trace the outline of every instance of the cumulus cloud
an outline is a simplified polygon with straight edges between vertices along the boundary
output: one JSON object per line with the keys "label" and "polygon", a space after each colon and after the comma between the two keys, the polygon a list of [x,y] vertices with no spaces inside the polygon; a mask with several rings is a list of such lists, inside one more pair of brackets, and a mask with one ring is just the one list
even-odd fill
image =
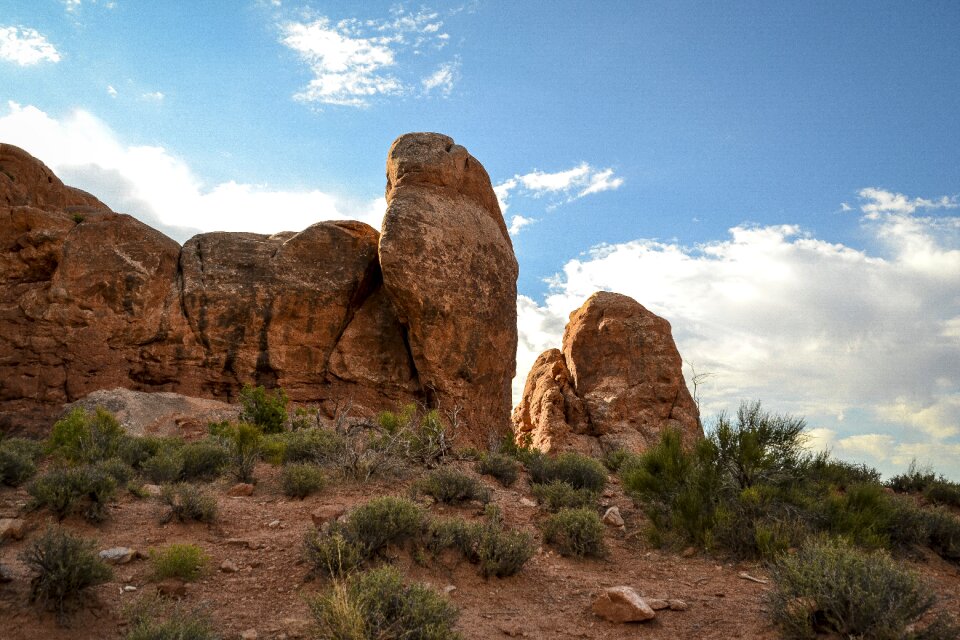
{"label": "cumulus cloud", "polygon": [[[861,209],[869,217],[874,218],[884,214],[912,214],[921,209],[950,209],[960,207],[956,196],[943,196],[937,199],[917,198],[910,198],[902,194],[871,187],[860,190],[858,194],[862,201]],[[849,206],[844,204],[847,210],[851,210]]]}
{"label": "cumulus cloud", "polygon": [[[410,78],[412,72],[399,64],[399,57],[408,54],[422,55],[425,51],[437,51],[445,46],[450,36],[442,31],[443,23],[436,14],[424,10],[413,14],[398,7],[388,19],[372,20],[347,19],[335,22],[324,16],[308,21],[288,21],[281,26],[281,42],[296,53],[312,72],[314,78],[293,98],[305,102],[360,107],[368,106],[372,98],[409,93],[413,84]],[[459,62],[453,61],[442,64],[419,82],[425,94],[435,90],[449,94],[456,79]]]}
{"label": "cumulus cloud", "polygon": [[44,62],[58,63],[61,59],[61,55],[54,46],[41,34],[36,29],[14,26],[0,26],[0,59],[23,66],[29,66]]}
{"label": "cumulus cloud", "polygon": [[302,229],[318,221],[333,219],[359,219],[379,228],[386,206],[383,197],[353,203],[318,190],[295,191],[272,188],[268,185],[238,183],[233,181],[217,184],[205,184],[187,163],[163,147],[125,144],[106,124],[87,111],[78,110],[62,118],[55,118],[32,106],[23,106],[10,102],[5,113],[0,112],[0,139],[23,148],[46,163],[67,183],[94,193],[114,210],[131,214],[159,229],[181,242],[200,231],[247,231],[263,233]]}
{"label": "cumulus cloud", "polygon": [[536,219],[525,217],[521,215],[514,215],[511,219],[509,230],[510,235],[516,235],[525,227],[536,222]]}
{"label": "cumulus cloud", "polygon": [[520,345],[514,393],[517,398],[530,364],[543,348],[559,345],[567,315],[598,289],[625,293],[670,321],[682,356],[699,371],[713,374],[700,390],[706,416],[735,407],[741,399],[762,399],[769,408],[807,416],[821,443],[830,445],[839,456],[863,456],[889,473],[913,456],[932,456],[944,465],[937,468],[960,479],[960,458],[943,455],[960,445],[960,217],[914,215],[920,208],[952,208],[951,199],[897,198],[883,200],[871,197],[863,206],[876,204],[880,209],[864,209],[863,230],[876,248],[866,251],[818,239],[796,225],[733,227],[726,239],[691,247],[648,239],[597,247],[578,259],[570,260],[552,281],[543,303],[520,298]]}

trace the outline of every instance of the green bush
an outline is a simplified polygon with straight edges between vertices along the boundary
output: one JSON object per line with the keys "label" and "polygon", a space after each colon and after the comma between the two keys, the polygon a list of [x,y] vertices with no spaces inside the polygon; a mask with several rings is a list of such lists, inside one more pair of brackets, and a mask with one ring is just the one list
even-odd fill
{"label": "green bush", "polygon": [[455,549],[470,559],[474,559],[476,555],[475,550],[479,525],[473,525],[460,518],[436,518],[430,520],[426,526],[422,542],[425,548],[436,558],[446,549]]}
{"label": "green bush", "polygon": [[431,496],[440,502],[447,504],[452,504],[471,500],[475,500],[485,503],[490,500],[490,491],[481,483],[472,477],[453,469],[444,467],[430,473],[415,485],[415,490]]}
{"label": "green bush", "polygon": [[284,494],[291,497],[303,498],[318,491],[323,487],[324,479],[322,471],[313,464],[302,463],[285,465],[281,473],[281,481]]}
{"label": "green bush", "polygon": [[180,476],[186,480],[210,480],[218,477],[229,463],[230,457],[228,449],[219,442],[208,440],[203,440],[187,444],[180,450],[180,457],[182,464]]}
{"label": "green bush", "polygon": [[71,606],[87,588],[109,581],[112,574],[110,569],[97,555],[95,543],[58,528],[48,528],[43,534],[29,543],[20,558],[32,572],[30,600],[55,611],[60,622],[64,622]]}
{"label": "green bush", "polygon": [[922,493],[926,488],[940,479],[931,469],[924,467],[920,467],[914,459],[910,464],[906,473],[893,476],[887,484],[887,485],[897,492]]}
{"label": "green bush", "polygon": [[459,613],[447,600],[425,586],[405,584],[397,570],[388,566],[350,577],[347,581],[333,583],[329,591],[308,602],[318,627],[318,638],[329,640],[366,640],[394,638],[408,640],[457,640],[462,637],[453,628]]}
{"label": "green bush", "polygon": [[532,482],[543,484],[552,482],[556,480],[562,481],[577,489],[587,489],[598,492],[604,489],[607,479],[607,471],[603,464],[593,458],[572,452],[567,452],[555,457],[542,456],[532,459],[528,466]]}
{"label": "green bush", "polygon": [[[843,490],[850,486],[860,484],[880,484],[880,472],[864,464],[857,464],[830,458],[828,452],[821,452],[809,461],[803,476],[803,481],[815,483]],[[803,464],[799,469],[803,470]]]}
{"label": "green bush", "polygon": [[555,512],[565,508],[595,508],[600,495],[594,490],[582,488],[578,490],[565,481],[555,480],[545,484],[535,483],[531,485],[531,491],[539,503],[545,507],[548,511]]}
{"label": "green bush", "polygon": [[473,551],[483,577],[505,577],[517,574],[537,550],[531,535],[518,531],[504,531],[501,512],[490,504],[487,508],[487,521],[475,528]]}
{"label": "green bush", "polygon": [[27,458],[34,463],[38,462],[43,455],[44,451],[44,443],[33,439],[20,437],[4,438],[0,434],[0,449],[12,452]]}
{"label": "green bush", "polygon": [[180,479],[183,474],[183,470],[184,462],[179,450],[171,450],[163,449],[143,462],[141,466],[141,470],[145,477],[155,484],[162,484],[174,482]]}
{"label": "green bush", "polygon": [[252,387],[246,384],[239,393],[239,401],[241,405],[240,420],[255,425],[261,429],[263,433],[278,433],[282,431],[287,420],[287,409],[288,399],[283,389],[279,388],[272,392],[267,392],[263,386]]}
{"label": "green bush", "polygon": [[231,473],[236,480],[240,482],[250,483],[254,481],[254,470],[260,456],[263,435],[259,427],[253,424],[241,422],[234,424],[227,424],[217,434],[224,439],[228,447]]}
{"label": "green bush", "polygon": [[29,457],[11,447],[7,447],[5,441],[0,447],[0,484],[17,487],[37,473],[37,467],[33,460]]}
{"label": "green bush", "polygon": [[543,527],[544,540],[548,543],[554,545],[562,555],[569,555],[581,557],[588,556],[601,557],[605,555],[605,547],[603,541],[604,528],[601,520],[595,511],[587,509],[564,509],[548,518]]}
{"label": "green bush", "polygon": [[960,519],[944,509],[924,509],[917,511],[916,516],[921,520],[925,537],[924,542],[934,551],[944,558],[956,563],[960,563]]}
{"label": "green bush", "polygon": [[366,548],[352,537],[344,527],[334,524],[326,532],[321,532],[315,529],[308,530],[304,540],[304,553],[306,561],[311,565],[311,574],[318,574],[333,577],[343,577],[360,567],[368,558]]}
{"label": "green bush", "polygon": [[379,427],[386,433],[387,439],[396,442],[399,447],[399,451],[407,460],[419,464],[432,464],[445,459],[452,451],[453,434],[444,423],[437,410],[421,411],[414,403],[405,406],[397,413],[387,411],[379,413],[377,420]]}
{"label": "green bush", "polygon": [[782,555],[771,571],[776,587],[769,597],[772,618],[787,638],[816,638],[819,632],[835,633],[841,636],[880,640],[908,638],[954,638],[960,631],[943,619],[935,620],[931,626],[919,631],[915,629],[918,621],[925,616],[935,601],[934,595],[915,575],[901,568],[883,551],[864,553],[838,540],[812,540],[802,546],[796,554]]}
{"label": "green bush", "polygon": [[180,603],[170,604],[156,599],[152,599],[135,607],[129,621],[131,627],[125,640],[218,640],[215,627],[206,613],[199,609],[186,609]]}
{"label": "green bush", "polygon": [[125,485],[134,477],[135,473],[133,468],[118,457],[114,457],[100,462],[95,465],[97,469],[114,479],[115,482],[118,486]]}
{"label": "green bush", "polygon": [[956,483],[943,480],[939,480],[933,483],[924,490],[924,498],[928,501],[933,504],[947,505],[955,507],[960,507],[960,483]]}
{"label": "green bush", "polygon": [[164,548],[150,551],[150,558],[153,579],[159,581],[169,578],[176,578],[187,581],[192,581],[200,577],[204,571],[209,559],[201,547],[194,544],[171,544]]}
{"label": "green bush", "polygon": [[47,507],[54,513],[58,520],[62,520],[81,506],[85,507],[83,514],[86,519],[92,522],[101,522],[107,515],[106,505],[114,497],[117,484],[113,477],[96,465],[84,465],[79,467],[65,468],[54,468],[34,480],[28,488],[35,507]]}
{"label": "green bush", "polygon": [[54,424],[46,445],[47,451],[52,454],[72,463],[91,463],[118,456],[127,436],[117,420],[105,409],[98,407],[92,414],[78,407]]}
{"label": "green bush", "polygon": [[513,458],[505,454],[494,452],[481,455],[477,465],[477,470],[479,474],[493,476],[502,486],[507,487],[512,486],[517,479],[519,474],[520,464]]}
{"label": "green bush", "polygon": [[175,485],[167,485],[163,487],[161,494],[161,501],[169,507],[169,511],[161,521],[165,523],[173,519],[183,522],[191,520],[208,523],[216,521],[218,510],[216,498],[212,495],[193,485],[185,483],[180,483]]}
{"label": "green bush", "polygon": [[347,530],[352,538],[362,545],[367,556],[371,556],[391,544],[399,544],[419,534],[424,521],[424,512],[418,505],[406,499],[390,496],[382,496],[359,506],[350,513],[347,523]]}
{"label": "green bush", "polygon": [[345,437],[333,431],[316,427],[295,430],[284,435],[285,439],[284,463],[307,462],[317,464],[327,464],[336,460],[339,454],[345,447]]}
{"label": "green bush", "polygon": [[616,472],[627,465],[631,464],[636,459],[636,455],[623,448],[616,448],[605,453],[602,460],[603,463],[609,471]]}

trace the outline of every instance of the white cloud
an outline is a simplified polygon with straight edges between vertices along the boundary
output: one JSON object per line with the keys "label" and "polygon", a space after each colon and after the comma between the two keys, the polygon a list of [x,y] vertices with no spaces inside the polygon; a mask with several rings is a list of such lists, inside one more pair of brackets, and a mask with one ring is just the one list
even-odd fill
{"label": "white cloud", "polygon": [[318,221],[334,219],[359,219],[379,228],[386,205],[382,196],[355,203],[318,190],[295,191],[272,188],[268,185],[244,184],[233,181],[211,185],[205,184],[184,161],[163,147],[124,144],[106,124],[88,112],[79,109],[59,120],[34,107],[9,103],[7,113],[0,112],[0,139],[23,148],[47,164],[67,183],[91,192],[117,211],[129,213],[181,241],[200,231],[247,231],[263,233],[302,229]]}
{"label": "white cloud", "polygon": [[514,215],[511,219],[509,230],[510,235],[516,235],[525,227],[536,222],[537,220],[532,218],[528,218],[521,215]]}
{"label": "white cloud", "polygon": [[0,59],[15,63],[21,66],[29,66],[44,62],[58,63],[61,59],[61,55],[53,45],[41,34],[35,29],[23,27],[5,26],[0,26]]}
{"label": "white cloud", "polygon": [[[397,74],[407,70],[398,63],[399,56],[409,53],[420,54],[428,44],[439,50],[446,42],[447,34],[440,32],[443,22],[437,19],[437,14],[423,11],[414,14],[396,8],[389,19],[381,20],[346,19],[335,23],[325,16],[307,22],[290,20],[281,26],[281,42],[296,53],[310,68],[313,76],[308,85],[293,97],[302,102],[361,107],[368,106],[372,98],[409,93],[411,88],[407,73]],[[436,88],[448,95],[456,79],[459,62],[454,61],[441,64],[435,72],[420,81],[425,94]]]}
{"label": "white cloud", "polygon": [[[877,251],[867,252],[817,239],[795,225],[732,228],[728,239],[692,247],[648,240],[598,246],[580,258],[567,262],[542,303],[520,297],[520,345],[514,393],[518,399],[530,364],[544,347],[559,347],[566,316],[597,290],[613,290],[629,295],[670,322],[682,356],[699,371],[714,374],[700,390],[705,416],[736,406],[741,399],[761,399],[769,408],[807,416],[821,438],[830,433],[838,454],[869,453],[872,461],[888,472],[908,454],[960,448],[960,277],[960,217],[927,217],[904,214],[901,206],[890,204],[881,211],[867,211],[862,220],[864,233],[875,241]],[[937,457],[945,466],[942,471],[960,479],[960,458]],[[880,438],[847,440],[873,430],[891,438],[888,456],[880,457],[885,441]],[[943,203],[943,198],[905,201]]]}
{"label": "white cloud", "polygon": [[63,3],[67,12],[72,13],[78,13],[86,2],[86,6],[93,5],[98,5],[107,9],[114,9],[117,3],[115,1],[109,0],[98,2],[98,0],[63,0]]}
{"label": "white cloud", "polygon": [[146,92],[141,94],[141,99],[148,101],[160,102],[164,100],[165,94],[159,91],[154,91],[152,92]]}
{"label": "white cloud", "polygon": [[422,79],[421,83],[426,94],[436,90],[444,96],[449,96],[458,77],[460,64],[459,60],[454,61],[441,64],[434,73]]}
{"label": "white cloud", "polygon": [[503,211],[509,207],[509,198],[513,196],[525,196],[534,198],[549,197],[554,199],[549,208],[593,194],[618,189],[624,182],[623,178],[614,176],[613,168],[597,169],[585,161],[572,168],[552,173],[537,170],[524,174],[518,174],[496,185],[494,189]]}
{"label": "white cloud", "polygon": [[117,97],[118,93],[116,89],[111,85],[108,85],[106,90],[108,94],[112,97]]}
{"label": "white cloud", "polygon": [[877,188],[864,188],[857,193],[863,202],[860,209],[869,216],[874,217],[881,214],[913,214],[919,209],[927,209],[956,208],[960,207],[956,196],[943,196],[934,200],[922,198],[910,198],[904,195]]}

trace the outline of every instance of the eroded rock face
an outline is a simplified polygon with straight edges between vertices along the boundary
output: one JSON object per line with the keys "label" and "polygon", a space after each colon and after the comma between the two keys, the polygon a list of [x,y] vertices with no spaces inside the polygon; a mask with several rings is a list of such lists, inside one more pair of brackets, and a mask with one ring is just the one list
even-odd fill
{"label": "eroded rock face", "polygon": [[509,429],[510,383],[515,368],[517,263],[486,171],[461,147],[439,134],[410,134],[395,141],[388,160],[388,210],[382,235],[364,223],[346,221],[320,222],[302,231],[275,234],[211,233],[198,235],[182,246],[130,216],[114,213],[92,196],[64,185],[43,164],[18,148],[0,144],[0,274],[0,430],[46,429],[65,404],[98,390],[116,388],[232,400],[243,383],[283,387],[293,401],[318,403],[329,413],[350,404],[355,414],[366,415],[412,401],[425,401],[446,410],[461,409],[460,419],[484,441],[487,432]]}
{"label": "eroded rock face", "polygon": [[387,209],[378,247],[385,291],[405,329],[416,376],[432,404],[448,411],[458,408],[472,444],[485,445],[488,435],[508,433],[511,401],[510,383],[514,374],[517,340],[516,303],[517,260],[487,172],[478,161],[446,135],[421,133],[402,136],[393,143],[387,160]]}
{"label": "eroded rock face", "polygon": [[523,396],[513,415],[514,429],[521,436],[529,434],[534,446],[548,451],[570,449],[592,454],[618,447],[639,452],[656,443],[664,428],[678,429],[687,445],[703,436],[696,405],[686,386],[682,373],[682,362],[673,340],[669,323],[627,296],[599,291],[571,315],[563,336],[562,351],[551,349],[540,355],[527,378]]}

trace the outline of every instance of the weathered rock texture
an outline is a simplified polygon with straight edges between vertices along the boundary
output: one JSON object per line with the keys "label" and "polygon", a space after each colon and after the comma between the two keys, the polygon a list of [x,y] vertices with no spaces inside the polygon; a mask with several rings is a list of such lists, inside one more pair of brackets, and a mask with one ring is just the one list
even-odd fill
{"label": "weathered rock texture", "polygon": [[531,436],[533,445],[544,450],[574,450],[593,454],[618,447],[639,452],[656,443],[664,428],[678,429],[687,445],[703,436],[697,408],[682,376],[682,362],[673,340],[669,323],[627,296],[608,292],[597,292],[571,315],[563,336],[562,350],[550,349],[539,356],[528,376],[522,398],[512,416],[517,435]]}
{"label": "weathered rock texture", "polygon": [[450,138],[436,133],[400,136],[393,144],[388,155],[386,197],[388,204],[378,248],[385,292],[407,332],[407,340],[419,382],[432,403],[450,411],[458,409],[474,444],[485,445],[487,435],[508,432],[517,339],[516,286],[518,267],[511,242],[486,171],[478,161]]}
{"label": "weathered rock texture", "polygon": [[515,370],[517,264],[485,169],[451,139],[436,134],[406,134],[393,143],[387,165],[389,206],[382,236],[368,225],[350,221],[320,222],[296,234],[209,233],[196,236],[182,246],[130,216],[114,213],[93,196],[62,184],[45,165],[16,147],[0,144],[0,350],[0,431],[47,427],[63,405],[99,389],[162,391],[231,401],[244,383],[282,386],[293,401],[319,403],[329,414],[348,401],[361,416],[417,399],[450,410],[460,407],[469,440],[480,441],[488,431],[509,429],[509,384]]}

